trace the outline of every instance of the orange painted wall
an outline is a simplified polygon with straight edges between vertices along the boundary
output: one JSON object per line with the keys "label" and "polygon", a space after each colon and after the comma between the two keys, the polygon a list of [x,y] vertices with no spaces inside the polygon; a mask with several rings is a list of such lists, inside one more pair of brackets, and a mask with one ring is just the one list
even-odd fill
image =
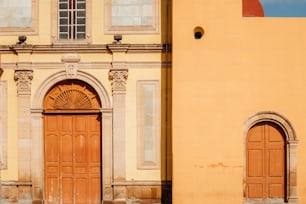
{"label": "orange painted wall", "polygon": [[[207,1],[191,0],[187,2],[183,0],[175,0],[173,4],[173,149],[173,203],[178,204],[192,203],[197,204],[207,203],[212,204],[238,204],[243,202],[243,181],[245,157],[245,123],[248,117],[262,111],[274,111],[288,119],[293,126],[298,139],[298,162],[297,166],[298,194],[301,203],[306,203],[306,131],[305,127],[306,111],[306,18],[276,18],[242,17],[242,0],[231,0]],[[194,40],[193,31],[196,26],[201,26],[206,32],[201,40]]]}

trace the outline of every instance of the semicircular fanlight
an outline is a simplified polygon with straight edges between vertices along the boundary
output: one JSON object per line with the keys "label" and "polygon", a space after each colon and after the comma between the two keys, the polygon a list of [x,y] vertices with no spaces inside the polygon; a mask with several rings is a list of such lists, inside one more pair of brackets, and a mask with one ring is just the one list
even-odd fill
{"label": "semicircular fanlight", "polygon": [[89,99],[87,95],[82,92],[78,90],[67,90],[63,92],[55,98],[54,103],[54,108],[57,109],[88,109],[92,108],[91,100]]}
{"label": "semicircular fanlight", "polygon": [[101,106],[100,105],[99,97],[95,91],[89,86],[85,84],[78,81],[69,81],[67,82],[63,82],[53,87],[48,93],[45,98],[44,105],[44,109],[48,111],[73,110],[73,111],[84,110],[99,110]]}

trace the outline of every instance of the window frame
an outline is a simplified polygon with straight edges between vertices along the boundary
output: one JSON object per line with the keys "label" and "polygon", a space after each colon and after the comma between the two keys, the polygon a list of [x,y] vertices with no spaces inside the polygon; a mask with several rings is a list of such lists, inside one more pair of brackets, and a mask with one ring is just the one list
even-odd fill
{"label": "window frame", "polygon": [[27,35],[37,35],[38,33],[38,4],[39,0],[32,0],[32,5],[31,18],[32,22],[31,27],[1,27],[0,30],[0,35],[22,35],[20,34]]}
{"label": "window frame", "polygon": [[59,36],[59,12],[58,14],[59,8],[59,0],[52,0],[51,3],[51,40],[52,44],[90,44],[92,39],[91,32],[91,20],[92,4],[92,0],[87,0],[85,1],[86,5],[85,26],[85,38],[83,39],[60,39]]}
{"label": "window frame", "polygon": [[158,34],[160,31],[160,6],[160,0],[152,0],[152,10],[153,8],[152,15],[152,25],[150,26],[113,26],[112,23],[112,0],[104,0],[105,14],[104,30],[105,34]]}

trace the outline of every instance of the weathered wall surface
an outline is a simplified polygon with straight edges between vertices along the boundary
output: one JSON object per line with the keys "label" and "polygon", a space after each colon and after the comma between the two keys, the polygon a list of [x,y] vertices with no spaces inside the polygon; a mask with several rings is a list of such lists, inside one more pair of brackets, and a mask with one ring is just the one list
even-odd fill
{"label": "weathered wall surface", "polygon": [[[297,194],[302,204],[306,202],[305,150],[306,146],[305,114],[306,108],[306,74],[305,70],[306,64],[305,52],[306,42],[306,18],[270,18],[242,17],[242,1],[202,1],[192,0],[187,3],[181,0],[173,2],[173,159],[173,200],[174,204],[185,203],[237,204],[243,202],[245,157],[245,145],[246,123],[249,117],[261,111],[272,111],[282,115],[289,120],[295,130],[298,141],[297,162]],[[206,31],[202,39],[195,40],[193,36],[193,29],[197,26],[201,26]]]}
{"label": "weathered wall surface", "polygon": [[[136,197],[147,199],[160,199],[162,182],[168,174],[165,173],[165,153],[166,127],[166,113],[165,96],[168,91],[164,86],[167,81],[165,51],[163,44],[167,41],[165,32],[167,20],[166,15],[165,1],[154,1],[156,7],[157,23],[156,32],[141,32],[123,35],[121,43],[115,44],[113,35],[105,31],[105,1],[95,0],[87,1],[88,21],[87,27],[90,35],[84,42],[70,42],[62,43],[55,40],[57,21],[54,17],[57,13],[56,1],[35,1],[32,11],[35,11],[34,20],[37,25],[37,31],[27,35],[26,44],[18,44],[18,35],[24,34],[0,31],[0,46],[2,74],[0,80],[5,82],[7,86],[6,95],[2,96],[7,103],[7,146],[4,151],[7,157],[7,166],[1,170],[1,179],[4,186],[4,197],[11,201],[18,200],[23,192],[17,186],[25,185],[27,196],[21,199],[30,200],[42,200],[44,195],[43,188],[43,122],[42,105],[35,100],[41,99],[41,91],[45,92],[52,86],[52,82],[58,82],[55,76],[65,80],[66,65],[73,61],[77,75],[68,79],[81,79],[86,83],[99,84],[109,102],[107,106],[103,104],[102,116],[107,118],[107,123],[101,125],[108,126],[107,131],[102,130],[102,137],[108,136],[112,139],[117,137],[112,135],[115,128],[112,119],[116,120],[113,95],[115,80],[109,76],[111,70],[115,72],[119,69],[127,70],[127,77],[121,76],[119,83],[125,83],[125,91],[119,90],[117,95],[125,95],[125,101],[116,100],[120,107],[126,106],[120,117],[124,118],[125,125],[120,134],[124,135],[125,144],[119,144],[125,149],[121,158],[126,163],[113,171],[115,160],[111,164],[112,156],[120,152],[120,148],[113,150],[112,141],[102,147],[111,151],[107,158],[102,157],[103,172],[110,172],[105,180],[110,179],[109,185],[115,182],[112,173],[118,171],[126,172],[122,180],[118,181],[118,195],[116,190],[105,193],[104,199],[109,200]],[[139,168],[137,164],[139,155],[144,153],[139,151],[139,145],[137,113],[139,109],[137,105],[137,85],[138,81],[153,81],[157,84],[159,103],[160,109],[155,110],[159,116],[157,123],[159,129],[158,136],[154,142],[158,152],[157,164],[153,167]],[[30,102],[30,106],[24,107],[18,103],[18,84],[21,80],[15,76],[17,68],[34,75],[25,79],[28,90],[25,101]],[[26,128],[27,140],[26,144],[21,142],[22,132],[20,116],[23,112],[21,108],[32,117],[25,118],[26,124],[31,128]],[[27,181],[21,184],[20,169],[27,169]],[[23,154],[27,160],[25,165],[20,159]],[[123,198],[121,190],[122,185],[124,189]],[[28,186],[32,186],[32,191]]]}

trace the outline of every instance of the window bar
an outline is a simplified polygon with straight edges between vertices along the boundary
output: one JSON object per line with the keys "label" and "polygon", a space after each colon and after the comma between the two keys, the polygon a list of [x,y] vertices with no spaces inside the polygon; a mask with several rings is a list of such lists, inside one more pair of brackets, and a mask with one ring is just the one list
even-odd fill
{"label": "window bar", "polygon": [[[83,24],[83,21],[78,21],[78,19],[84,19],[86,18],[85,11],[86,13],[85,4],[86,1],[82,0],[60,0],[59,3],[59,29],[58,34],[60,39],[73,39],[84,38],[85,34],[85,21]],[[64,19],[68,19],[65,22]],[[80,4],[79,8],[78,4]],[[63,13],[66,12],[66,14]]]}
{"label": "window bar", "polygon": [[77,0],[72,0],[74,1],[73,4],[73,12],[74,16],[73,21],[73,25],[74,29],[73,36],[74,39],[77,39],[77,34],[76,36],[77,30],[77,20],[76,22],[77,16],[77,9],[78,11],[77,6]]}

